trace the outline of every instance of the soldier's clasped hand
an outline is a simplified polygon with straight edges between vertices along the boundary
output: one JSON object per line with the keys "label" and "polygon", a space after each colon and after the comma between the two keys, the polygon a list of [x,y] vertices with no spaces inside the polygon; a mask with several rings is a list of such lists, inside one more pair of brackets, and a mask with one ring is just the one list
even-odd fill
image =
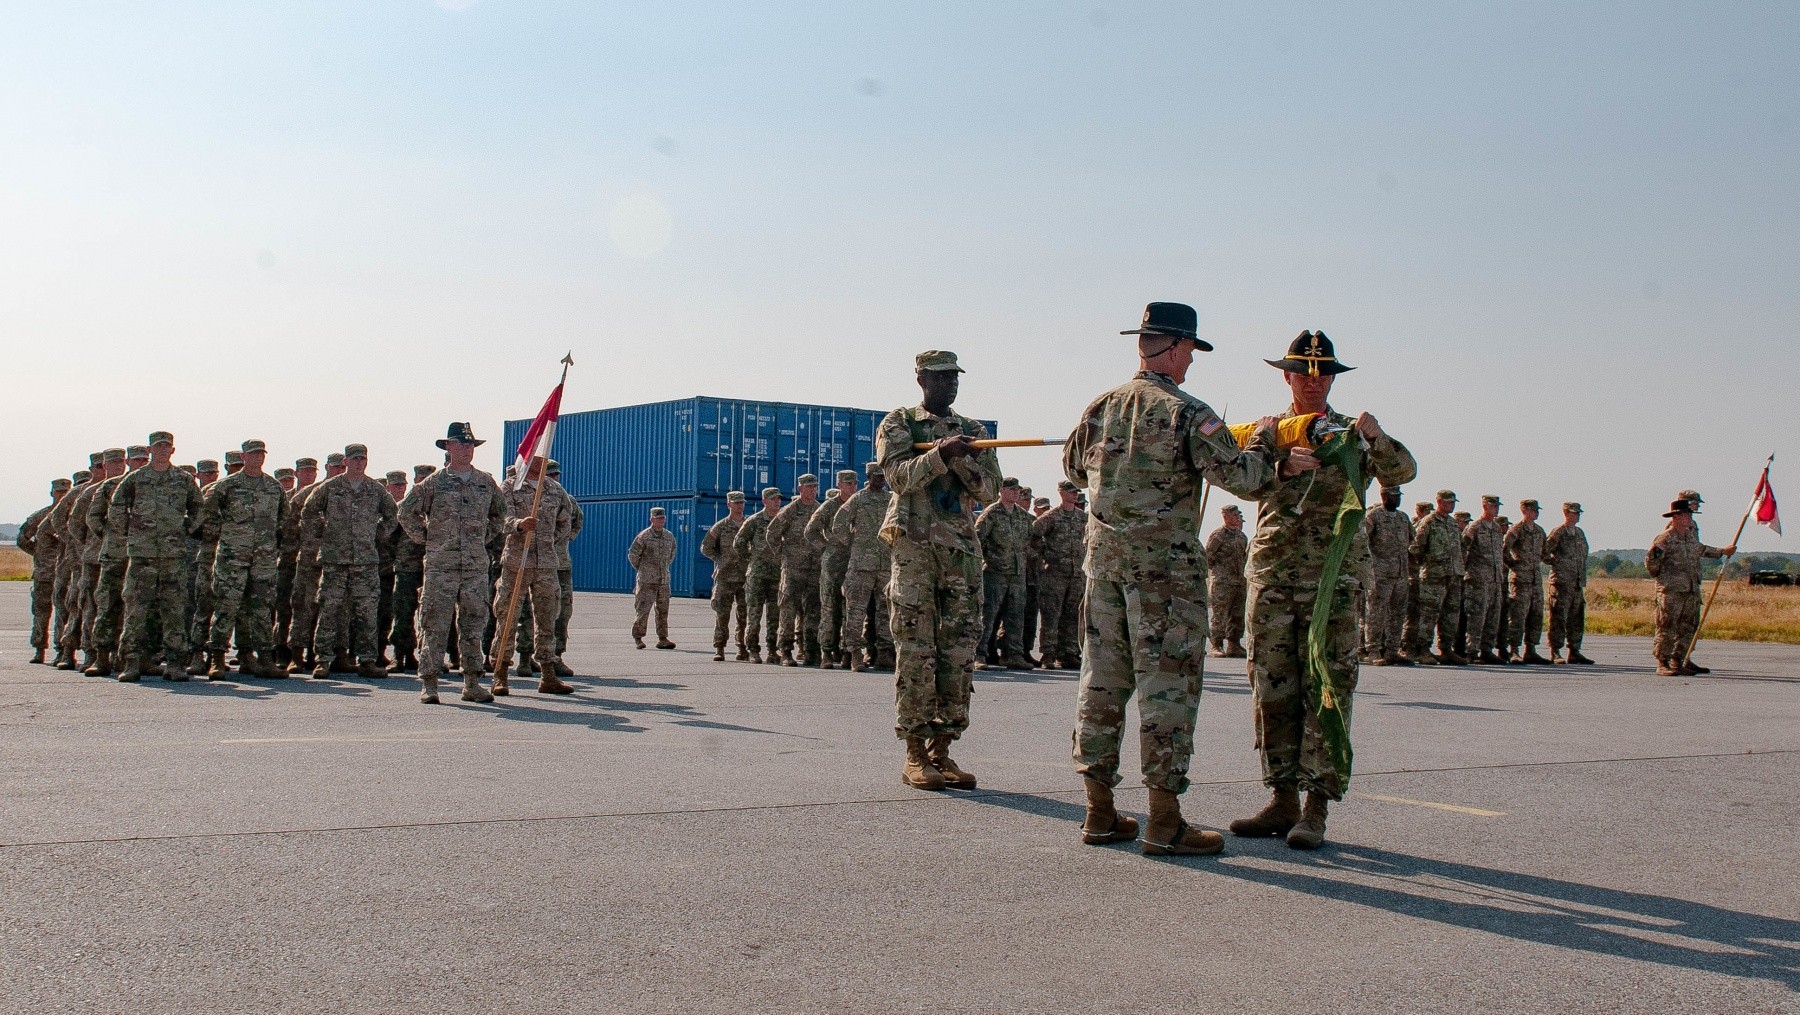
{"label": "soldier's clasped hand", "polygon": [[952,436],[937,442],[936,449],[942,458],[947,462],[958,458],[974,456],[980,450],[973,446],[972,439],[965,435]]}
{"label": "soldier's clasped hand", "polygon": [[1297,447],[1291,450],[1287,458],[1280,464],[1279,473],[1283,478],[1290,478],[1305,472],[1318,469],[1321,463],[1310,450]]}
{"label": "soldier's clasped hand", "polygon": [[1376,418],[1366,412],[1359,415],[1353,424],[1358,433],[1366,440],[1372,441],[1381,436],[1383,432]]}

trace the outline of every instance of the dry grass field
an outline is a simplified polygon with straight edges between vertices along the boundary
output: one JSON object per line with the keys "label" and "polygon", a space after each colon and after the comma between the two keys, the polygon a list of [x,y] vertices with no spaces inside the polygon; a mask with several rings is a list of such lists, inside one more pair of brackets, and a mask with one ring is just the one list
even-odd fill
{"label": "dry grass field", "polygon": [[15,546],[0,546],[0,581],[28,579],[31,575],[32,561],[30,556]]}
{"label": "dry grass field", "polygon": [[[1741,579],[1724,581],[1702,633],[1703,638],[1800,644],[1800,587],[1751,587]],[[1593,578],[1588,585],[1586,631],[1599,634],[1646,635],[1653,634],[1656,594],[1655,582],[1649,579],[1621,579]],[[1711,590],[1710,582],[1702,592]]]}

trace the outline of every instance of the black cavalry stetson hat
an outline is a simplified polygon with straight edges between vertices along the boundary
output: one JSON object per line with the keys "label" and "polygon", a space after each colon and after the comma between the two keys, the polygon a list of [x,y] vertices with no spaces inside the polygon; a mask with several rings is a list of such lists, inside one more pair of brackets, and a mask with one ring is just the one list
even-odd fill
{"label": "black cavalry stetson hat", "polygon": [[1192,307],[1184,304],[1165,302],[1153,302],[1146,305],[1140,329],[1122,331],[1120,335],[1160,335],[1180,339],[1193,340],[1200,351],[1212,351],[1214,346],[1197,336],[1197,313]]}
{"label": "black cavalry stetson hat", "polygon": [[445,439],[434,442],[438,448],[443,449],[451,442],[469,444],[478,446],[486,442],[482,440],[478,440],[474,437],[470,423],[466,422],[454,422],[449,425]]}
{"label": "black cavalry stetson hat", "polygon": [[1280,360],[1264,360],[1270,365],[1289,372],[1305,374],[1309,376],[1333,375],[1355,369],[1337,362],[1331,340],[1323,332],[1304,331],[1291,342],[1285,357]]}

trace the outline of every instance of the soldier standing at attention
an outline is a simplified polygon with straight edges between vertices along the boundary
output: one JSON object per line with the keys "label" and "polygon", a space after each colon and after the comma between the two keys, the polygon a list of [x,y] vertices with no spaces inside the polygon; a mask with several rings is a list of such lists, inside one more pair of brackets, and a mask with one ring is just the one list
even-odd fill
{"label": "soldier standing at attention", "polygon": [[287,672],[274,659],[272,619],[279,573],[280,541],[287,500],[277,481],[262,471],[266,456],[266,444],[253,438],[241,444],[242,469],[206,488],[203,494],[202,535],[215,550],[208,567],[211,583],[208,599],[213,613],[209,620],[208,679],[216,679],[228,673],[225,654],[234,630],[240,639],[239,673],[267,678],[286,678]]}
{"label": "soldier standing at attention", "polygon": [[[322,482],[296,489],[291,510],[295,528],[293,543],[297,548],[295,574],[291,601],[290,658],[289,673],[296,673],[312,669],[317,662],[330,662],[336,646],[327,646],[327,653],[316,653],[315,630],[319,621],[319,595],[322,570],[319,561],[321,531],[307,521],[306,507],[323,486]],[[325,461],[326,482],[342,474],[345,469],[342,453],[327,454]]]}
{"label": "soldier standing at attention", "polygon": [[28,663],[43,664],[51,642],[49,628],[54,612],[53,598],[60,548],[60,544],[52,530],[45,524],[58,504],[67,496],[72,486],[71,480],[58,477],[50,485],[51,502],[28,516],[20,528],[16,540],[18,547],[33,558],[31,581],[31,621],[30,643],[35,650]]}
{"label": "soldier standing at attention", "polygon": [[276,661],[294,671],[290,664],[302,661],[293,658],[289,647],[291,641],[310,641],[310,631],[302,638],[291,638],[293,610],[293,592],[297,575],[298,545],[298,512],[303,506],[302,496],[317,482],[318,461],[310,456],[297,459],[293,474],[293,485],[286,488],[281,545],[276,593],[274,642]]}
{"label": "soldier standing at attention", "polygon": [[818,507],[816,475],[808,473],[798,477],[796,498],[780,510],[770,522],[766,536],[769,547],[781,557],[779,645],[782,664],[788,666],[806,665],[815,666],[820,662],[817,632],[819,616],[819,554],[808,544],[804,534],[807,524]]}
{"label": "soldier standing at attention", "polygon": [[1402,653],[1403,631],[1408,611],[1408,553],[1413,534],[1411,523],[1400,509],[1401,491],[1396,488],[1382,488],[1382,506],[1371,510],[1365,518],[1364,529],[1371,556],[1371,587],[1365,591],[1365,625],[1363,662],[1373,665],[1412,665],[1412,661]]}
{"label": "soldier standing at attention", "polygon": [[[1023,658],[1024,648],[1021,642],[1024,600],[1024,564],[1033,518],[1018,505],[1019,485],[1017,478],[1007,477],[1002,480],[999,500],[982,511],[976,523],[976,532],[982,547],[983,627],[975,652],[975,669],[996,663],[1008,669],[1032,669]],[[998,629],[1001,644],[995,644]]]}
{"label": "soldier standing at attention", "polygon": [[[424,546],[407,533],[402,525],[395,535],[395,581],[391,610],[392,627],[390,642],[394,649],[394,663],[396,668],[415,673],[418,668],[417,650],[419,642],[417,614],[424,569]],[[433,465],[414,466],[413,485],[421,483],[436,470]]]}
{"label": "soldier standing at attention", "polygon": [[81,647],[79,634],[81,561],[85,531],[85,509],[75,510],[85,494],[89,493],[104,475],[103,454],[90,453],[90,468],[75,472],[71,492],[58,503],[50,515],[48,525],[55,533],[60,545],[54,594],[53,637],[56,649],[55,665],[60,671],[77,669],[75,654]]}
{"label": "soldier standing at attention", "polygon": [[[524,678],[532,672],[524,657],[534,651],[539,675],[538,693],[571,694],[575,688],[556,677],[555,625],[560,609],[557,545],[566,535],[570,522],[560,484],[544,475],[545,460],[532,458],[523,481],[503,493],[508,507],[504,524],[507,534],[501,564],[501,573],[494,602],[495,613],[504,619],[506,607],[518,588],[518,595],[530,606],[534,627],[530,644],[519,644],[520,660],[516,675]],[[498,696],[510,693],[505,671],[510,660],[503,658],[494,660],[493,693]],[[535,491],[538,483],[547,484],[540,498]]]}
{"label": "soldier standing at attention", "polygon": [[124,471],[114,475],[97,490],[88,508],[87,524],[90,532],[98,533],[98,576],[92,594],[88,637],[105,655],[99,670],[89,675],[105,675],[123,667],[122,659],[116,667],[112,664],[118,654],[123,607],[123,590],[128,563],[128,536],[123,517],[113,518],[111,511],[113,497],[125,476],[144,468],[152,459],[147,446],[135,445],[127,448]]}
{"label": "soldier standing at attention", "polygon": [[[1562,505],[1564,521],[1547,535],[1544,556],[1551,569],[1549,595],[1549,635],[1550,657],[1553,663],[1594,664],[1592,660],[1579,653],[1585,629],[1585,586],[1587,575],[1589,548],[1584,532],[1579,527],[1582,510],[1580,503],[1570,501]],[[1565,640],[1569,648],[1566,660],[1561,653]]]}
{"label": "soldier standing at attention", "polygon": [[[393,623],[392,609],[394,588],[396,583],[396,559],[399,541],[408,541],[395,520],[378,538],[378,582],[376,636],[377,651],[376,664],[385,669],[395,665],[387,654]],[[397,506],[407,492],[407,478],[404,470],[391,470],[384,475],[383,485],[389,497]]]}
{"label": "soldier standing at attention", "polygon": [[1272,417],[1262,419],[1247,450],[1241,450],[1223,421],[1205,403],[1181,390],[1196,352],[1213,348],[1197,336],[1195,310],[1181,303],[1150,303],[1139,328],[1121,333],[1137,336],[1140,369],[1134,378],[1091,402],[1064,448],[1063,467],[1070,481],[1087,487],[1092,507],[1086,534],[1086,625],[1072,756],[1087,795],[1082,840],[1095,845],[1135,839],[1139,823],[1117,813],[1114,803],[1127,703],[1137,694],[1143,774],[1151,811],[1140,849],[1147,855],[1210,855],[1223,850],[1222,836],[1190,826],[1181,816],[1179,796],[1186,790],[1208,638],[1206,587],[1208,561],[1200,543],[1200,491],[1205,480],[1243,496],[1261,487],[1274,475]]}
{"label": "soldier standing at attention", "polygon": [[320,579],[318,590],[318,620],[314,639],[315,679],[330,675],[339,645],[347,645],[358,675],[368,678],[385,678],[387,669],[378,664],[377,638],[380,543],[397,520],[397,507],[383,485],[366,474],[368,454],[365,445],[351,444],[344,449],[345,472],[320,484],[304,505],[301,532],[318,532]]}
{"label": "soldier standing at attention", "polygon": [[[1452,517],[1456,497],[1453,491],[1441,490],[1437,492],[1436,509],[1415,526],[1411,555],[1417,563],[1419,583],[1417,597],[1418,622],[1414,640],[1409,646],[1409,654],[1416,663],[1431,665],[1465,665],[1467,660],[1455,652],[1455,636],[1460,610],[1464,562],[1460,531]],[[1439,651],[1435,656],[1430,652],[1435,634]]]}
{"label": "soldier standing at attention", "polygon": [[846,548],[832,539],[832,527],[835,518],[849,498],[857,492],[858,478],[854,470],[838,470],[836,489],[813,515],[806,526],[806,539],[820,552],[820,621],[818,632],[821,655],[820,668],[831,669],[840,666],[848,669],[848,661],[842,651],[844,611],[843,589],[846,572]]}
{"label": "soldier standing at attention", "polygon": [[1531,499],[1520,501],[1522,520],[1506,532],[1504,552],[1509,581],[1507,606],[1511,617],[1509,636],[1518,639],[1523,648],[1518,662],[1547,665],[1551,662],[1536,651],[1542,625],[1543,589],[1540,569],[1543,562],[1546,534],[1536,523],[1539,513],[1538,501]]}
{"label": "soldier standing at attention", "polygon": [[291,468],[283,467],[274,470],[273,475],[285,496],[291,493],[295,486],[295,471]]}
{"label": "soldier standing at attention", "polygon": [[[206,656],[212,611],[212,564],[217,547],[206,533],[197,531],[190,539],[190,559],[187,583],[189,608],[187,621],[188,639],[192,654],[187,671],[191,676],[207,675],[208,668]],[[217,460],[203,459],[196,463],[195,479],[203,501],[209,488],[221,479]],[[237,451],[227,452],[227,461],[239,463],[236,471],[241,470],[241,454]]]}
{"label": "soldier standing at attention", "polygon": [[734,548],[746,562],[746,606],[749,617],[748,647],[752,663],[762,663],[763,632],[766,619],[768,663],[775,666],[780,663],[778,648],[780,557],[769,544],[767,537],[768,527],[781,509],[782,494],[777,487],[766,487],[762,492],[762,509],[747,519],[734,540]]}
{"label": "soldier standing at attention", "polygon": [[1223,658],[1244,658],[1246,654],[1242,642],[1245,626],[1245,604],[1247,589],[1245,580],[1249,543],[1244,533],[1241,509],[1236,504],[1227,504],[1221,511],[1222,525],[1211,534],[1205,546],[1208,575],[1208,596],[1210,607],[1210,634],[1213,656]]}
{"label": "soldier standing at attention", "polygon": [[1033,535],[1044,563],[1039,585],[1039,661],[1044,668],[1066,670],[1079,669],[1081,632],[1080,611],[1085,585],[1082,565],[1085,555],[1086,512],[1078,505],[1076,484],[1064,478],[1057,486],[1061,505],[1038,517],[1033,524]]}
{"label": "soldier standing at attention", "polygon": [[[867,486],[847,499],[833,520],[832,538],[844,547],[846,557],[844,644],[849,669],[858,673],[873,667],[892,666],[893,644],[889,627],[889,605],[887,585],[891,570],[891,554],[887,544],[880,536],[880,530],[893,495],[886,488],[885,475],[878,462],[871,462],[866,466]],[[872,626],[873,639],[867,633]]]}
{"label": "soldier standing at attention", "polygon": [[160,431],[149,434],[147,467],[126,474],[112,493],[107,523],[125,534],[128,563],[123,588],[124,621],[120,642],[124,668],[118,678],[121,682],[135,682],[143,672],[158,673],[149,662],[148,627],[154,614],[161,626],[164,664],[160,672],[169,681],[184,681],[187,631],[184,623],[187,540],[199,520],[202,505],[198,488],[192,479],[169,462],[175,446],[171,433]]}
{"label": "soldier standing at attention", "polygon": [[573,609],[572,555],[569,548],[584,526],[584,514],[577,500],[560,482],[561,471],[559,463],[552,458],[546,461],[545,474],[555,481],[554,491],[560,492],[570,522],[566,534],[557,544],[558,562],[559,609],[555,629],[556,636],[554,670],[558,677],[574,676],[574,671],[565,662],[563,656],[567,649],[568,631]]}
{"label": "soldier standing at attention", "polygon": [[[1020,641],[1023,648],[1022,657],[1034,668],[1041,664],[1033,655],[1036,647],[1039,618],[1038,594],[1043,565],[1040,545],[1033,529],[1026,543],[1024,570],[1024,617]],[[1034,525],[1037,518],[1047,511],[1049,506],[1047,500],[1034,501],[1031,488],[1021,486],[1019,503],[1027,515],[1027,522]]]}
{"label": "soldier standing at attention", "polygon": [[1495,495],[1482,495],[1482,517],[1471,522],[1462,532],[1465,572],[1463,593],[1469,654],[1473,660],[1485,664],[1499,665],[1506,661],[1497,654],[1500,612],[1504,604],[1504,576],[1503,545],[1505,534],[1496,521],[1500,498]]}
{"label": "soldier standing at attention", "polygon": [[[714,563],[713,586],[711,602],[715,617],[713,644],[715,650],[714,661],[723,661],[728,638],[735,629],[738,662],[750,659],[745,640],[746,622],[744,598],[744,586],[747,561],[735,548],[735,538],[745,523],[745,497],[742,491],[733,490],[726,495],[728,514],[709,528],[700,547],[701,553]],[[735,609],[735,628],[732,622]]]}
{"label": "soldier standing at attention", "polygon": [[[1265,783],[1272,788],[1272,799],[1259,814],[1231,823],[1234,835],[1285,835],[1289,847],[1311,849],[1323,844],[1329,802],[1341,800],[1351,773],[1336,770],[1305,686],[1309,678],[1304,664],[1316,596],[1331,596],[1324,641],[1326,681],[1348,727],[1358,674],[1355,571],[1346,566],[1333,589],[1319,586],[1337,515],[1348,488],[1348,476],[1341,464],[1324,464],[1307,449],[1298,447],[1278,455],[1280,468],[1259,493],[1258,525],[1250,557],[1250,665]],[[1333,410],[1327,401],[1335,376],[1349,369],[1337,360],[1330,340],[1321,332],[1304,332],[1291,343],[1284,359],[1269,362],[1283,371],[1292,397],[1288,415],[1323,413],[1333,425],[1354,428],[1362,458],[1361,481],[1377,480],[1385,487],[1399,487],[1416,476],[1414,456],[1367,412],[1353,418]],[[1367,555],[1359,527],[1354,533],[1346,562]],[[1448,518],[1449,553],[1460,565],[1461,553]],[[1299,789],[1307,790],[1304,810],[1299,805]],[[1365,490],[1354,490],[1356,502],[1363,502]]]}
{"label": "soldier standing at attention", "polygon": [[915,356],[915,377],[922,390],[921,405],[890,411],[877,427],[877,458],[894,491],[880,532],[893,552],[889,591],[892,634],[896,644],[896,734],[906,743],[903,783],[920,789],[975,788],[977,779],[950,759],[948,748],[968,727],[975,645],[980,635],[981,545],[975,531],[975,512],[997,499],[1001,478],[996,452],[975,447],[973,441],[989,437],[983,424],[952,411],[962,371],[953,352],[932,350]]}
{"label": "soldier standing at attention", "polygon": [[[57,524],[67,545],[74,550],[66,599],[67,617],[58,631],[69,647],[68,656],[69,668],[84,671],[96,662],[96,654],[90,631],[93,588],[101,538],[100,533],[87,531],[87,514],[92,501],[109,476],[111,465],[106,456],[116,451],[121,468],[125,451],[121,448],[102,452],[101,463],[93,468],[89,481],[75,491],[53,514],[53,524]],[[78,662],[74,660],[74,651],[81,651],[84,657]]]}
{"label": "soldier standing at attention", "polygon": [[1693,515],[1698,498],[1674,500],[1663,517],[1670,519],[1665,529],[1655,537],[1645,559],[1645,567],[1657,584],[1656,624],[1652,649],[1658,664],[1657,674],[1666,676],[1695,675],[1710,672],[1709,668],[1695,664],[1687,654],[1700,620],[1702,558],[1728,558],[1736,552],[1735,544],[1720,548],[1700,543]]}
{"label": "soldier standing at attention", "polygon": [[658,640],[656,648],[666,650],[677,647],[669,638],[668,623],[671,589],[671,568],[677,552],[676,538],[666,530],[666,511],[660,507],[651,507],[649,526],[635,536],[628,550],[628,562],[636,571],[634,590],[635,618],[631,635],[638,649],[643,649],[650,616],[654,607]]}

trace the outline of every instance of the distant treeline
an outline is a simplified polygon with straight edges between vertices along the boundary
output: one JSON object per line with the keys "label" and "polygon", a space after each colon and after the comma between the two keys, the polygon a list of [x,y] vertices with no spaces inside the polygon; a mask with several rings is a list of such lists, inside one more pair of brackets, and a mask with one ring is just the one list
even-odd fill
{"label": "distant treeline", "polygon": [[[1639,549],[1600,550],[1589,555],[1589,576],[1601,575],[1617,578],[1641,578],[1649,577],[1643,563],[1647,551]],[[1742,554],[1723,564],[1726,579],[1741,578],[1755,571],[1769,571],[1800,575],[1800,554],[1767,552],[1763,553]],[[1708,559],[1702,562],[1703,578],[1710,579],[1718,574],[1721,564],[1719,560]]]}

